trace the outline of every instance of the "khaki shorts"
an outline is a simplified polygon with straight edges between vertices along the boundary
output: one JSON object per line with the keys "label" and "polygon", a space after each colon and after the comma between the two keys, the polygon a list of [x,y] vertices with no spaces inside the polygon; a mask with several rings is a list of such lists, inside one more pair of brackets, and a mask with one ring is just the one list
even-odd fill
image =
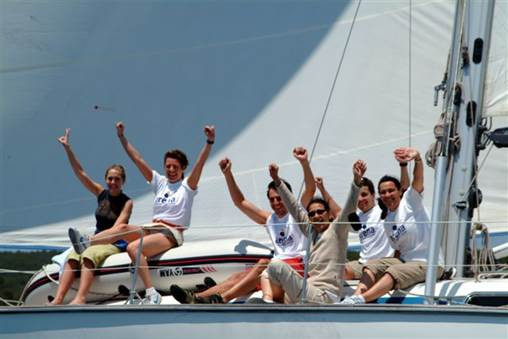
{"label": "khaki shorts", "polygon": [[[387,273],[395,280],[395,284],[394,288],[399,289],[405,289],[411,287],[416,284],[425,281],[427,267],[426,262],[420,261],[412,261],[404,262],[397,258],[382,258],[380,259],[376,259],[369,261],[365,264],[364,268],[373,272],[376,278],[376,281],[380,279],[383,274]],[[441,276],[443,272],[443,268],[438,266],[437,277]]]}
{"label": "khaki shorts", "polygon": [[[285,300],[286,303],[298,303],[300,300],[303,287],[303,279],[301,275],[288,264],[279,259],[272,259],[267,268],[262,274],[263,277],[267,277],[270,281],[280,286],[284,291],[286,295]],[[316,287],[311,284],[307,284],[306,301],[312,303],[318,303],[322,304],[329,303],[333,303],[333,301],[325,291]]]}
{"label": "khaki shorts", "polygon": [[351,270],[349,271],[353,272],[353,276],[352,280],[359,280],[361,277],[363,273],[363,270],[364,264],[360,263],[357,259],[356,261],[351,261],[346,264],[346,269]]}
{"label": "khaki shorts", "polygon": [[150,234],[161,233],[174,242],[176,245],[175,247],[181,246],[184,240],[183,235],[183,231],[178,229],[177,227],[173,227],[165,224],[161,222],[155,222],[147,224],[141,226],[144,230],[147,235]]}
{"label": "khaki shorts", "polygon": [[73,260],[77,261],[81,264],[83,263],[83,259],[87,259],[91,261],[95,268],[101,265],[107,257],[121,252],[122,251],[112,244],[105,244],[101,245],[94,245],[89,247],[80,255],[73,251],[68,256],[67,260]]}

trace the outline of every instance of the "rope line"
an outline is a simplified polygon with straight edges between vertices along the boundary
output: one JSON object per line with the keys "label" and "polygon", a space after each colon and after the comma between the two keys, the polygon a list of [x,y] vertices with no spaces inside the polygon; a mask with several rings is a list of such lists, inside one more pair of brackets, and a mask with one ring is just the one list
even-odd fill
{"label": "rope line", "polygon": [[[189,228],[189,230],[200,229],[216,228],[220,229],[229,228],[246,228],[250,227],[255,228],[263,227],[265,226],[255,223],[246,223],[244,224],[224,224],[220,225],[208,224],[196,225]],[[433,223],[440,224],[468,224],[480,221],[456,221],[453,220],[449,221],[414,221],[403,223],[409,225],[429,224]],[[322,224],[357,225],[366,225],[377,224],[380,222],[374,221],[357,222],[343,221],[333,221],[327,222],[323,221],[318,224]],[[508,224],[507,220],[483,220],[482,223],[495,224]],[[139,232],[139,230],[133,230],[131,231],[115,233],[114,237]],[[100,237],[94,236],[94,240],[104,240],[110,238],[114,236],[107,236]],[[292,225],[312,225],[308,222],[298,222],[294,221]],[[286,225],[286,223],[273,223],[273,225],[278,226]],[[154,229],[157,227],[147,227],[150,229]],[[389,223],[399,224],[401,223],[390,222]]]}
{"label": "rope line", "polygon": [[[59,281],[51,277],[51,274],[56,272],[49,272],[48,267],[50,265],[45,265],[39,270],[35,271],[18,271],[10,269],[0,269],[0,274],[21,274],[32,275],[40,272],[44,272],[47,278],[52,282],[59,285]],[[489,269],[482,270],[481,274],[485,275],[494,274],[508,274],[508,264],[495,264]],[[429,265],[425,264],[425,266],[432,267],[452,268],[457,267],[474,268],[477,264],[447,265]],[[313,262],[312,267],[339,266],[347,266],[349,262],[331,264],[328,262]],[[139,265],[138,268],[147,268],[151,270],[159,269],[174,268],[176,265]],[[258,264],[254,263],[250,264],[227,263],[228,267],[233,268],[243,268],[250,265],[256,265],[262,267],[268,267],[269,264]],[[205,268],[218,264],[214,263],[215,264],[189,265],[180,265],[188,268]],[[110,267],[100,267],[96,268],[89,268],[90,271],[101,271],[106,270]],[[81,272],[81,269],[66,269],[62,272]],[[364,266],[378,267],[387,266],[382,264],[377,265],[365,263]],[[118,269],[118,267],[113,267],[112,265],[111,269]],[[97,293],[101,295],[105,293]],[[128,268],[130,270],[132,266]]]}

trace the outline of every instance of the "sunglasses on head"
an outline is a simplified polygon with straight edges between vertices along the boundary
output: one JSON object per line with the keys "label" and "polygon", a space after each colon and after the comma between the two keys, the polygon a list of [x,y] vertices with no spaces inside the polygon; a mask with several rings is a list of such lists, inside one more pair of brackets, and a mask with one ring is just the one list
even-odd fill
{"label": "sunglasses on head", "polygon": [[317,210],[310,211],[308,212],[308,216],[310,217],[314,217],[316,215],[321,215],[325,213],[327,211],[324,209],[315,209]]}

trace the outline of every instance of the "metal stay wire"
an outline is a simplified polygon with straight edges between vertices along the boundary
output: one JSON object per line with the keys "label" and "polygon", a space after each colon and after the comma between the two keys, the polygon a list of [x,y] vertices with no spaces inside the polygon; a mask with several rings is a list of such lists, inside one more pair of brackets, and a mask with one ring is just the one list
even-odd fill
{"label": "metal stay wire", "polygon": [[[311,162],[322,130],[331,101],[332,97],[345,56],[360,7],[362,0],[359,0],[355,12],[348,34],[335,74],[333,82],[331,87],[329,93],[316,136],[316,137],[309,156],[309,163]],[[304,304],[307,290],[307,283],[310,257],[311,245],[313,240],[312,237],[312,226],[308,224],[307,240],[308,239],[305,258],[304,261],[304,273],[301,297],[300,303]],[[302,182],[299,192],[298,197],[301,195],[304,183]]]}

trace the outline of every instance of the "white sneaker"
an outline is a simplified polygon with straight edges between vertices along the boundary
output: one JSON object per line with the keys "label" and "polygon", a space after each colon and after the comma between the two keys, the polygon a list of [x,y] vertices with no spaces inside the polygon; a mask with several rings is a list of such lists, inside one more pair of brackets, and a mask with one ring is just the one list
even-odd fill
{"label": "white sneaker", "polygon": [[90,246],[90,242],[89,237],[85,235],[81,235],[81,234],[77,229],[73,228],[69,228],[68,230],[68,234],[74,249],[76,253],[81,254]]}
{"label": "white sneaker", "polygon": [[366,303],[364,297],[360,295],[353,295],[347,297],[342,301],[338,304],[347,305],[365,304]]}
{"label": "white sneaker", "polygon": [[141,304],[146,305],[157,305],[161,304],[162,299],[161,295],[157,292],[156,292],[149,295],[145,295],[147,296],[142,300]]}

